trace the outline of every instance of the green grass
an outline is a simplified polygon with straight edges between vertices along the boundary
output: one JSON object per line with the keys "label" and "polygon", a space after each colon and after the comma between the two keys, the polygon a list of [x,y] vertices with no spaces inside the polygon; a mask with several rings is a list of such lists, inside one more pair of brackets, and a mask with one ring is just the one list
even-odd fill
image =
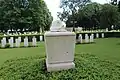
{"label": "green grass", "polygon": [[[120,38],[108,38],[110,39],[104,38],[106,39],[97,39],[96,38],[95,43],[91,44],[77,44],[76,47],[75,52],[76,54],[85,53],[89,53],[95,55],[100,58],[103,59],[105,59],[113,61],[120,61]],[[16,58],[26,57],[38,55],[41,56],[45,56],[45,47],[43,42],[39,42],[41,43],[36,44],[40,47],[23,48],[19,48],[7,49],[0,49],[0,65],[4,63],[4,61],[9,60],[7,59],[12,59],[18,57]]]}
{"label": "green grass", "polygon": [[0,66],[3,62],[4,64],[4,61],[11,59],[17,58],[21,58],[26,57],[38,55],[41,56],[45,56],[45,50],[44,43],[42,42],[37,44],[39,47],[35,47],[23,48],[16,48],[4,49],[0,49]]}
{"label": "green grass", "polygon": [[76,45],[76,50],[75,50],[77,54],[82,53],[89,53],[93,54],[102,59],[105,59],[113,61],[120,61],[120,38],[107,38],[103,39],[99,39],[95,40],[95,43],[93,44],[82,44]]}
{"label": "green grass", "polygon": [[120,38],[111,38],[107,39],[96,39],[94,44],[78,44],[76,45],[75,54],[75,61],[74,61],[76,66],[75,69],[66,70],[55,72],[48,73],[46,70],[45,61],[45,47],[43,42],[39,43],[38,42],[39,47],[23,48],[4,49],[0,49],[0,66],[1,64],[0,71],[0,80],[42,80],[40,79],[45,80],[120,80]]}

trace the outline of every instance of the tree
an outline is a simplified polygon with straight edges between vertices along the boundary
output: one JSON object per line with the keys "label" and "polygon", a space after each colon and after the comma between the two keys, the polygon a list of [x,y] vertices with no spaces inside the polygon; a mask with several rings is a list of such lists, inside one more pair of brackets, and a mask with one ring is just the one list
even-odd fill
{"label": "tree", "polygon": [[66,21],[67,20],[69,15],[73,15],[74,16],[78,9],[83,7],[84,6],[89,2],[91,1],[89,0],[61,0],[61,3],[60,8],[64,9],[63,10],[63,12],[58,12],[58,16],[62,21]]}
{"label": "tree", "polygon": [[77,12],[77,10],[81,8],[86,5],[86,4],[90,2],[90,0],[61,0],[61,3],[60,8],[64,9],[63,10],[63,12],[58,12],[58,16],[61,20],[66,22],[70,16],[71,14],[72,16],[72,20],[69,22],[72,22],[73,26],[73,32],[75,29],[74,30],[76,22],[75,20],[75,16]]}
{"label": "tree", "polygon": [[[78,22],[74,25],[78,26],[81,26],[85,28],[89,28],[96,27],[100,26],[100,16],[101,6],[103,6],[97,3],[91,3],[89,4],[88,4],[81,9],[79,9],[77,13],[76,12],[74,19]],[[73,19],[73,17],[71,14],[68,18],[67,23],[66,21],[67,25],[67,26],[71,26],[73,25],[69,22]]]}
{"label": "tree", "polygon": [[24,28],[25,30],[28,29],[28,31],[39,31],[40,27],[43,29],[45,29],[43,28],[47,26],[48,27],[48,29],[52,21],[52,17],[44,1],[42,0],[1,0],[0,3],[0,22],[1,30],[2,28],[6,30],[11,29],[11,30],[13,29],[17,31],[19,28],[21,31],[21,33]]}
{"label": "tree", "polygon": [[117,23],[119,18],[118,16],[119,14],[116,6],[109,4],[104,4],[102,7],[101,14],[101,18],[100,16],[101,20],[100,19],[101,23],[100,21],[101,25],[102,28],[107,28],[111,29],[111,26],[114,25],[114,27]]}
{"label": "tree", "polygon": [[[81,11],[81,8],[78,12],[78,24],[79,22],[81,26],[83,26],[87,28],[97,27],[100,26],[100,17],[101,5],[97,3],[93,3],[86,5]],[[80,21],[81,21],[82,22],[80,22]]]}

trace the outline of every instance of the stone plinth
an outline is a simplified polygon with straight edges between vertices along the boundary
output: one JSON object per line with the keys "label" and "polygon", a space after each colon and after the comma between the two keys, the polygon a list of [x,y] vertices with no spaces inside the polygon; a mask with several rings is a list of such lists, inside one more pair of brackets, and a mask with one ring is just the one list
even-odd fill
{"label": "stone plinth", "polygon": [[44,36],[45,36],[45,40],[46,52],[46,58],[47,56],[46,61],[47,71],[50,71],[48,72],[53,71],[64,70],[74,68],[75,66],[74,61],[73,63],[74,59],[74,55],[75,43],[76,39],[75,41],[76,38],[75,33],[71,32],[46,32]]}

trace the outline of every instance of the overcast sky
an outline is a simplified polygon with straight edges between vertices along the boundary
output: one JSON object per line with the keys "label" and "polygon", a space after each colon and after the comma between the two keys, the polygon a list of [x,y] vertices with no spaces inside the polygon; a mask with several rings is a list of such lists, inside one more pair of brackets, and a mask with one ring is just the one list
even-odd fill
{"label": "overcast sky", "polygon": [[[57,12],[61,10],[59,8],[60,0],[44,0],[46,3],[50,11],[51,12],[54,19],[54,20],[57,19]],[[102,4],[107,3],[111,0],[92,0],[92,2],[97,2]]]}

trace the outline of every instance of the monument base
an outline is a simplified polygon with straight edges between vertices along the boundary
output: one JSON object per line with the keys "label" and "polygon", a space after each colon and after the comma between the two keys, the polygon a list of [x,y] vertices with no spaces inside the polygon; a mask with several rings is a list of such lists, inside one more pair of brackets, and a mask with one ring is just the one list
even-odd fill
{"label": "monument base", "polygon": [[46,65],[48,73],[49,72],[54,71],[67,70],[73,68],[75,68],[75,64],[73,62],[69,62],[59,63],[50,63],[52,64],[48,63],[47,59],[46,61]]}

